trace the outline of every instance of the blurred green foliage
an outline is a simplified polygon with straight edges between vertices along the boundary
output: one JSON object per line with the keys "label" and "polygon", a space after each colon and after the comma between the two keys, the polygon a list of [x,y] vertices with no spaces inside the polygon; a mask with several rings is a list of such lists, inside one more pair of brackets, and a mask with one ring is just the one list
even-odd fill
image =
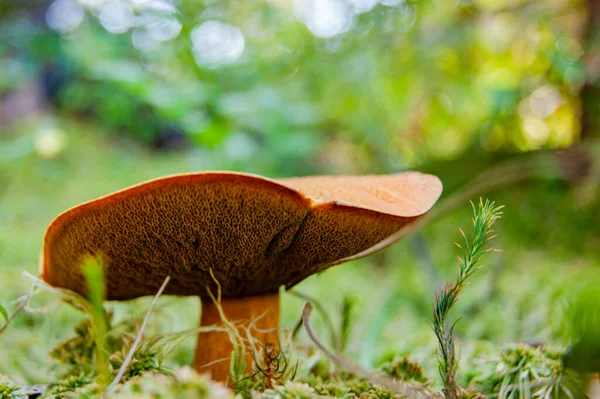
{"label": "blurred green foliage", "polygon": [[[581,27],[584,23],[584,3],[568,0],[545,2],[492,2],[388,1],[384,2],[327,0],[320,6],[314,1],[205,2],[187,1],[56,1],[52,5],[64,13],[55,23],[47,2],[37,2],[38,7],[14,6],[4,10],[0,32],[0,62],[5,72],[0,77],[0,90],[8,93],[38,81],[44,94],[60,112],[89,117],[109,131],[159,145],[176,132],[210,159],[217,153],[238,169],[287,175],[320,171],[381,171],[419,165],[430,159],[455,159],[474,147],[488,151],[564,147],[579,137],[579,91],[585,80],[582,59]],[[211,21],[241,31],[243,51],[232,61],[202,63],[194,31]],[[216,30],[207,50],[213,58],[232,50],[234,38]],[[65,3],[78,11],[65,12]]]}

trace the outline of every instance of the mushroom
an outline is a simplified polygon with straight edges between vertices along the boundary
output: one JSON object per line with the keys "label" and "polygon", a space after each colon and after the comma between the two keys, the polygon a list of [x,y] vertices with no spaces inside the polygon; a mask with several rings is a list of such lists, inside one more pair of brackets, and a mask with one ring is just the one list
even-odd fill
{"label": "mushroom", "polygon": [[[438,177],[415,172],[407,172],[390,175],[297,177],[275,180],[255,175],[231,172],[204,172],[169,176],[145,182],[69,209],[52,221],[45,234],[41,259],[42,277],[49,284],[86,295],[86,286],[80,266],[85,258],[91,256],[103,258],[107,300],[126,300],[155,293],[167,275],[171,278],[165,294],[198,296],[202,299],[201,325],[212,325],[221,321],[217,306],[208,297],[208,290],[215,294],[218,281],[222,295],[221,307],[227,318],[234,323],[247,323],[254,318],[259,333],[255,338],[276,345],[279,320],[279,287],[284,286],[289,289],[311,275],[343,262],[365,256],[393,243],[433,206],[443,189]],[[226,331],[199,334],[194,367],[201,372],[211,372],[214,379],[226,382],[229,375],[229,361],[218,361],[229,358],[233,348]]]}

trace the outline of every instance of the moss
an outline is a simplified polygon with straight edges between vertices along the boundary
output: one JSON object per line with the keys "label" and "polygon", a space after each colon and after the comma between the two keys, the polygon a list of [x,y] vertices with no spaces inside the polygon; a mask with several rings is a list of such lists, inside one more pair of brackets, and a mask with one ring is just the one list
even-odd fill
{"label": "moss", "polygon": [[347,397],[358,397],[364,399],[399,399],[403,396],[391,392],[380,385],[373,384],[366,380],[352,379],[342,380],[336,382],[332,382],[316,386],[315,390],[318,394],[323,395],[346,398]]}
{"label": "moss", "polygon": [[184,367],[175,371],[174,376],[167,376],[163,374],[158,374],[154,372],[146,372],[138,376],[132,378],[125,383],[120,385],[111,397],[115,399],[169,398],[202,399],[225,399],[234,398],[233,392],[221,384],[211,380],[205,375],[200,375],[194,370],[188,367]]}
{"label": "moss", "polygon": [[21,389],[20,388],[20,387],[15,384],[11,381],[5,376],[1,374],[0,375],[0,398],[5,399],[11,399],[15,397],[14,394]]}
{"label": "moss", "polygon": [[425,376],[422,366],[418,363],[412,360],[407,356],[401,357],[395,354],[392,359],[384,362],[379,366],[379,370],[391,377],[392,377],[398,380],[410,382],[426,383],[429,381]]}
{"label": "moss", "polygon": [[[154,372],[143,372],[139,375],[133,377],[118,386],[110,395],[110,399],[147,399],[151,398],[198,399],[234,399],[235,397],[232,391],[228,389],[223,385],[210,380],[206,375],[200,375],[188,366],[176,370],[172,375],[166,375]],[[77,378],[73,377],[62,382],[53,388],[45,398],[58,399],[85,398],[102,398],[103,388],[86,377]]]}
{"label": "moss", "polygon": [[93,379],[91,377],[82,375],[80,376],[72,376],[65,379],[61,381],[57,384],[53,386],[48,390],[46,394],[46,398],[51,399],[60,399],[68,397],[70,393],[75,392],[75,391],[92,383]]}
{"label": "moss", "polygon": [[75,336],[64,341],[55,346],[50,352],[51,358],[58,364],[66,367],[65,375],[74,375],[87,374],[91,372],[93,367],[94,350],[95,346],[93,336],[91,323],[89,319],[85,319],[74,327]]}
{"label": "moss", "polygon": [[554,347],[540,346],[536,347],[524,344],[514,344],[505,347],[498,355],[487,360],[480,369],[480,373],[471,377],[470,386],[488,396],[493,396],[502,399],[511,397],[515,394],[522,395],[533,398],[556,397],[567,396],[573,398],[585,398],[585,394],[581,390],[581,382],[578,375],[563,367],[564,350]]}
{"label": "moss", "polygon": [[[65,378],[76,375],[87,375],[92,374],[95,370],[95,347],[94,328],[90,319],[86,318],[79,323],[74,327],[74,337],[65,340],[56,345],[50,352],[50,356],[57,367],[61,368],[60,377]],[[112,330],[112,334],[106,334],[105,339],[105,350],[109,353],[114,353],[122,349],[126,343],[126,336],[122,334],[135,330],[131,322],[130,324],[122,324],[120,327],[121,331]],[[107,311],[106,316],[109,331],[111,331],[112,313]]]}
{"label": "moss", "polygon": [[265,390],[262,394],[256,393],[252,396],[256,399],[312,399],[320,396],[312,387],[305,383],[289,381],[282,385]]}
{"label": "moss", "polygon": [[338,374],[331,374],[330,378],[324,379],[320,377],[314,377],[308,380],[309,385],[313,386],[315,391],[318,395],[322,395],[345,398],[348,397],[357,397],[367,399],[399,399],[403,396],[393,393],[382,386],[371,382],[367,380],[358,378],[352,374],[342,372]]}
{"label": "moss", "polygon": [[[151,371],[164,373],[164,371],[161,367],[158,357],[161,354],[153,352],[146,352],[138,350],[133,357],[127,368],[127,370],[123,376],[122,381],[126,381],[134,377],[142,375],[143,373]],[[120,351],[110,356],[109,360],[112,367],[115,372],[121,367],[123,360],[128,353]]]}
{"label": "moss", "polygon": [[[317,395],[323,395],[341,398],[357,397],[364,399],[398,399],[403,396],[390,391],[384,387],[367,380],[359,378],[352,374],[342,372],[338,374],[331,372],[325,362],[319,362],[311,369],[312,375],[308,380]],[[391,360],[385,361],[379,368],[380,371],[398,380],[415,383],[427,383],[428,381],[421,366],[407,357],[394,356]]]}
{"label": "moss", "polygon": [[[89,319],[85,319],[74,327],[75,336],[60,343],[53,348],[50,354],[56,365],[62,371],[58,374],[69,383],[65,385],[70,387],[70,383],[82,378],[94,378],[97,371],[95,367],[95,342],[92,323]],[[114,376],[122,364],[134,341],[130,335],[135,329],[133,321],[119,324],[118,329],[111,327],[112,313],[108,312],[107,317],[109,331],[105,336],[105,351],[109,354],[108,361],[108,368]],[[125,381],[149,371],[153,371],[161,373],[166,373],[161,366],[162,357],[160,345],[156,336],[144,341],[133,356],[121,381]]]}

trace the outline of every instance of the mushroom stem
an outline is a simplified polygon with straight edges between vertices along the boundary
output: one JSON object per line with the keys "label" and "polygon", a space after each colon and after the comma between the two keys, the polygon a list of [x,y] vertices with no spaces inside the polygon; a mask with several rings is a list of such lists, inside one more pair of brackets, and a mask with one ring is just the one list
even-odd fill
{"label": "mushroom stem", "polygon": [[[252,325],[250,335],[262,345],[269,344],[279,347],[278,333],[280,306],[279,293],[271,293],[271,294],[241,298],[222,298],[221,307],[226,318],[237,327],[240,334],[244,341],[246,355],[245,360],[247,373],[251,372],[254,361],[252,354],[252,349],[248,343],[246,334],[243,328]],[[209,372],[214,380],[224,382],[228,381],[230,374],[230,359],[234,346],[227,331],[200,332],[195,356],[194,367],[198,372],[203,373]],[[224,326],[217,306],[210,300],[202,300],[201,326],[207,326],[214,325],[220,327]]]}

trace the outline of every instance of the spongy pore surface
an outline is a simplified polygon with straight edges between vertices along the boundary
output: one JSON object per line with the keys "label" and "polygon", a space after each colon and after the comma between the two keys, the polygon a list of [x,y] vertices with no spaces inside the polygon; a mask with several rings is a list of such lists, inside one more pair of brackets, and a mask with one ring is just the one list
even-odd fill
{"label": "spongy pore surface", "polygon": [[49,283],[85,295],[86,285],[81,270],[82,263],[89,256],[101,258],[105,269],[107,299],[126,299],[155,294],[166,276],[172,276],[165,292],[169,294],[206,296],[206,287],[214,289],[215,285],[210,275],[210,268],[221,285],[223,297],[239,297],[275,291],[282,285],[290,287],[311,275],[371,247],[414,222],[429,210],[441,193],[441,184],[436,177],[415,172],[378,176],[322,176],[273,180],[253,175],[228,172],[206,172],[171,176],[150,181],[80,205],[61,214],[50,224],[45,236],[41,262],[43,279]]}

